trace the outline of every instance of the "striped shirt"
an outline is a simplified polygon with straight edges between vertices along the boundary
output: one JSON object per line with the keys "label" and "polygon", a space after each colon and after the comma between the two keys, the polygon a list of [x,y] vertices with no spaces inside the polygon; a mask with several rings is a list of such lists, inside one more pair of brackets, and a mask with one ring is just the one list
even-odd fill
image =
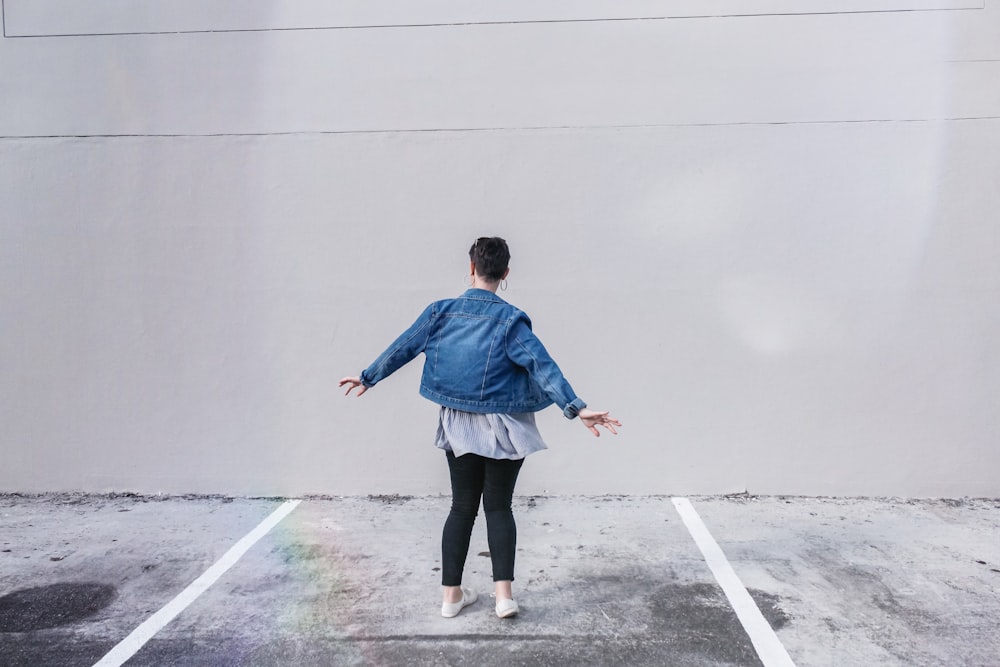
{"label": "striped shirt", "polygon": [[435,446],[458,456],[470,453],[493,459],[523,459],[528,455],[547,448],[535,423],[535,413],[493,414],[473,413],[441,406]]}

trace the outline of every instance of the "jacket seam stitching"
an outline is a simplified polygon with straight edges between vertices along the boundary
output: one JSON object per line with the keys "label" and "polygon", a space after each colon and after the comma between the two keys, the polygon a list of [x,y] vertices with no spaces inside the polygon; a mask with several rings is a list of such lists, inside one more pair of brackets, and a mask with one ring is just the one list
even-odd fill
{"label": "jacket seam stitching", "polygon": [[486,391],[486,383],[493,351],[495,345],[497,332],[494,331],[486,361],[483,374],[483,378],[481,387],[480,400],[484,399]]}

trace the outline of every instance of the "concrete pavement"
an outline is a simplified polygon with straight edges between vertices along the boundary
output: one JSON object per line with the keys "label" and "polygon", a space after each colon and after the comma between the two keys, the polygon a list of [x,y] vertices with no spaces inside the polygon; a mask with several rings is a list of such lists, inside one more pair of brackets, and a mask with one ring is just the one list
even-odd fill
{"label": "concrete pavement", "polygon": [[[439,616],[439,539],[449,500],[445,497],[306,498],[136,651],[127,665],[761,665],[756,648],[670,497],[516,497],[519,543],[515,594],[522,611],[517,618],[503,621],[493,615],[484,519],[478,521],[464,582],[480,591],[480,600],[452,620]],[[833,499],[833,498],[691,497],[690,501],[795,665],[1000,665],[1000,500]],[[167,605],[282,504],[283,499],[58,495],[0,495],[0,665],[94,665],[137,627]]]}

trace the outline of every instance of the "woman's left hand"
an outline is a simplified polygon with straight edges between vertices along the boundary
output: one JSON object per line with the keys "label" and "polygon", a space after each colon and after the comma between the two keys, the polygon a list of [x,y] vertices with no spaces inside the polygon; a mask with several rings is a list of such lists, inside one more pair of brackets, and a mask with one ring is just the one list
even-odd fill
{"label": "woman's left hand", "polygon": [[340,380],[338,386],[342,387],[346,385],[350,385],[344,395],[348,395],[356,388],[360,388],[356,395],[359,397],[365,393],[368,388],[364,385],[359,377],[345,377]]}
{"label": "woman's left hand", "polygon": [[592,432],[595,437],[599,437],[600,433],[596,427],[598,424],[617,436],[616,426],[621,428],[621,422],[609,416],[609,411],[595,411],[587,409],[583,409],[579,411],[578,416],[585,426]]}

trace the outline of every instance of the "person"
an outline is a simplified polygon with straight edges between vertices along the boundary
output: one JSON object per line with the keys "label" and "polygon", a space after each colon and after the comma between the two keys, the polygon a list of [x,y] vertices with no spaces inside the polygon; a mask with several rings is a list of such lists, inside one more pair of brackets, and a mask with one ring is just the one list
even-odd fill
{"label": "person", "polygon": [[525,457],[546,447],[535,423],[534,414],[555,402],[569,419],[577,418],[597,437],[599,426],[616,435],[621,423],[606,411],[592,411],[576,394],[534,332],[527,315],[495,294],[509,274],[510,253],[504,238],[483,236],[469,248],[471,287],[457,298],[433,302],[360,376],[340,379],[339,387],[347,386],[346,396],[356,389],[358,397],[423,352],[425,358],[419,394],[441,406],[435,445],[445,451],[450,473],[453,501],[442,533],[442,615],[451,618],[478,599],[476,591],[461,584],[473,527],[482,499],[495,588],[495,612],[500,619],[515,616],[519,610],[512,593],[516,540],[516,526],[511,507],[515,484]]}

